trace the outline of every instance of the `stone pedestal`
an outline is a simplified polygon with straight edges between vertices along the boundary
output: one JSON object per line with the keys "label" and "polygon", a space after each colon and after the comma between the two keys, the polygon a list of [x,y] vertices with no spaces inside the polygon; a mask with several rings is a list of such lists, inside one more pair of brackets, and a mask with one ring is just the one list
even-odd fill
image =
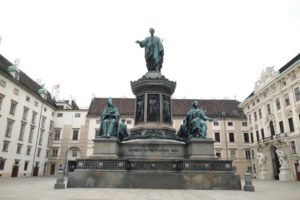
{"label": "stone pedestal", "polygon": [[254,186],[252,184],[252,174],[250,173],[245,173],[245,180],[244,191],[247,191],[254,192]]}
{"label": "stone pedestal", "polygon": [[141,188],[164,189],[222,189],[241,190],[241,185],[240,176],[235,174],[233,169],[231,160],[218,160],[214,153],[214,141],[210,139],[193,138],[187,142],[177,137],[176,132],[172,125],[172,112],[171,97],[176,87],[176,83],[167,79],[159,72],[148,72],[143,77],[136,81],[131,82],[131,87],[133,92],[136,97],[135,116],[135,126],[130,130],[130,134],[121,143],[115,138],[96,138],[94,141],[94,154],[88,159],[77,159],[77,167],[75,171],[68,174],[68,188],[84,187],[103,188]]}
{"label": "stone pedestal", "polygon": [[268,169],[266,168],[261,168],[260,170],[259,179],[263,180],[267,180],[271,179],[269,173],[268,174]]}
{"label": "stone pedestal", "polygon": [[280,168],[279,179],[281,181],[292,181],[293,179],[293,177],[291,173],[290,174],[290,169],[288,168]]}
{"label": "stone pedestal", "polygon": [[96,158],[109,159],[113,159],[118,158],[119,150],[119,141],[117,138],[113,137],[107,138],[103,137],[99,137],[94,140],[94,154],[89,158]]}
{"label": "stone pedestal", "polygon": [[65,189],[65,185],[64,178],[65,180],[64,171],[58,171],[57,174],[57,180],[54,186],[54,189]]}
{"label": "stone pedestal", "polygon": [[213,140],[209,138],[205,139],[197,138],[193,138],[187,142],[187,155],[189,158],[190,159],[217,159],[217,158],[214,153],[214,140]]}
{"label": "stone pedestal", "polygon": [[136,95],[135,124],[136,125],[144,126],[148,123],[162,123],[172,128],[172,113],[171,96],[174,92],[176,87],[176,82],[171,81],[167,79],[159,72],[147,72],[143,77],[136,81],[131,82],[131,87],[134,94]]}

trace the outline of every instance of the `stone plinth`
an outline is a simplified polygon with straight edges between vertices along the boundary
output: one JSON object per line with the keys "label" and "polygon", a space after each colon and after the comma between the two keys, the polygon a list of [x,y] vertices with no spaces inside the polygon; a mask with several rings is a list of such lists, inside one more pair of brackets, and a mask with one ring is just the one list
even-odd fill
{"label": "stone plinth", "polygon": [[90,157],[93,158],[105,158],[109,159],[110,158],[115,159],[113,158],[118,158],[119,150],[119,141],[117,138],[113,137],[107,138],[103,137],[99,137],[99,138],[94,139],[94,154]]}
{"label": "stone plinth", "polygon": [[85,187],[100,188],[141,188],[164,189],[224,189],[241,190],[241,184],[239,175],[235,175],[233,171],[231,161],[225,161],[217,160],[213,161],[209,160],[196,161],[184,160],[172,160],[166,161],[144,160],[78,160],[78,167],[75,172],[69,172],[67,188]]}
{"label": "stone plinth", "polygon": [[254,186],[252,184],[252,174],[250,173],[245,173],[245,184],[243,188],[244,188],[244,191],[248,191],[252,192],[256,191],[254,189]]}
{"label": "stone plinth", "polygon": [[178,173],[174,172],[147,172],[143,171],[137,172],[108,171],[90,171],[77,171],[76,173],[72,172],[69,173],[67,187],[70,188],[135,188],[158,189],[198,189],[213,190],[211,189],[220,190],[241,190],[240,178],[238,175],[221,173],[189,172]]}
{"label": "stone plinth", "polygon": [[191,138],[187,143],[187,156],[191,159],[217,159],[217,158],[214,153],[214,140],[213,140],[209,138],[205,139],[197,138]]}
{"label": "stone plinth", "polygon": [[290,169],[288,168],[280,168],[279,179],[281,181],[292,181],[293,179],[293,177],[291,173],[290,174]]}
{"label": "stone plinth", "polygon": [[54,189],[65,189],[65,182],[64,182],[65,180],[64,171],[58,171],[57,174],[57,180],[54,186]]}
{"label": "stone plinth", "polygon": [[261,168],[260,171],[259,175],[259,179],[264,180],[270,180],[271,178],[269,172],[268,174],[268,169],[266,168]]}

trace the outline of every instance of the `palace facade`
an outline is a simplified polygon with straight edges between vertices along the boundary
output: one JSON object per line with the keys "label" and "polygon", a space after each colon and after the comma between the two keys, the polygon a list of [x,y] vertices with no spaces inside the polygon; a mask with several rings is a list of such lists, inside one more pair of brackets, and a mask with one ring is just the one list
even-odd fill
{"label": "palace facade", "polygon": [[300,170],[299,166],[300,152],[300,69],[300,54],[299,54],[276,72],[273,67],[268,67],[262,73],[260,78],[255,84],[255,89],[247,99],[243,101],[240,105],[248,119],[249,130],[250,134],[250,143],[251,155],[258,159],[251,159],[252,171],[257,178],[264,179],[287,180],[300,180]]}

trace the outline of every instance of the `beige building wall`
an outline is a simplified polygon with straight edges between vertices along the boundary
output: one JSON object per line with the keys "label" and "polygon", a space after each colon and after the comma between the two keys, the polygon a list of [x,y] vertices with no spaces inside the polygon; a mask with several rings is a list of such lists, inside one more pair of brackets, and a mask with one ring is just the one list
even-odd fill
{"label": "beige building wall", "polygon": [[252,166],[255,166],[256,170],[254,174],[257,178],[266,179],[279,179],[279,175],[282,169],[278,161],[278,157],[275,151],[276,149],[281,150],[285,153],[288,166],[288,172],[291,176],[293,180],[297,180],[300,170],[299,166],[300,138],[300,125],[299,121],[300,117],[300,58],[295,57],[292,62],[287,64],[284,69],[275,72],[272,68],[268,68],[262,73],[261,78],[257,81],[255,89],[252,95],[243,102],[240,105],[247,117],[250,131],[253,135],[254,142],[251,145],[251,149],[254,153],[254,157],[257,157],[258,152],[263,153],[266,158],[265,167],[266,165],[266,170],[262,170],[262,167],[258,165],[258,160],[256,159],[252,160]]}
{"label": "beige building wall", "polygon": [[65,109],[67,110],[58,110],[55,112],[54,125],[55,123],[53,133],[51,137],[51,149],[49,162],[49,166],[47,170],[47,175],[55,175],[58,170],[58,168],[61,164],[66,169],[76,165],[76,159],[81,158],[87,158],[88,146],[89,141],[90,141],[86,122],[86,118],[87,110],[83,109],[79,110]]}
{"label": "beige building wall", "polygon": [[[0,176],[5,177],[18,176],[44,175],[48,164],[48,158],[47,157],[49,153],[48,141],[51,130],[51,126],[53,126],[53,122],[54,108],[49,104],[40,96],[28,90],[16,81],[13,80],[0,74],[0,165],[4,165],[3,170],[0,166]],[[12,113],[12,104],[15,104],[15,108]],[[8,129],[9,123],[11,123],[11,130]]]}

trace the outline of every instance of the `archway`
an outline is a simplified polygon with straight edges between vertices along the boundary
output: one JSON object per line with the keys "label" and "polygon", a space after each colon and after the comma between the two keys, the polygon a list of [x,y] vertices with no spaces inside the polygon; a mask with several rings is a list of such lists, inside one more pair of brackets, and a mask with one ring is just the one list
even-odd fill
{"label": "archway", "polygon": [[77,167],[77,159],[80,158],[81,154],[80,148],[76,147],[70,147],[67,153],[67,160],[68,160],[67,164],[68,168],[68,172],[73,172]]}
{"label": "archway", "polygon": [[274,178],[275,180],[279,180],[280,166],[278,157],[276,153],[277,147],[273,145],[270,147],[271,159],[273,172]]}

